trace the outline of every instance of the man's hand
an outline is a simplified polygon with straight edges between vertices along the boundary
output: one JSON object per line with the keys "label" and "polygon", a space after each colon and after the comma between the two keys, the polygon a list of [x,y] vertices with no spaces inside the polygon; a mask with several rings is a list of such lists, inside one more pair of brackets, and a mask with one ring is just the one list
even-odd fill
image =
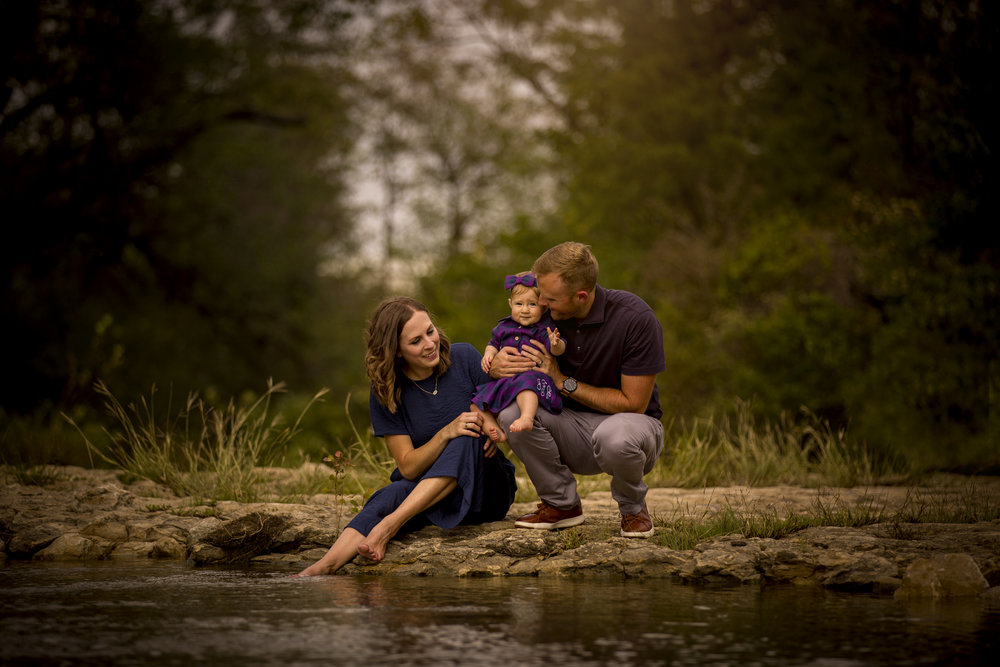
{"label": "man's hand", "polygon": [[533,339],[530,346],[526,346],[522,350],[522,355],[533,362],[534,370],[540,371],[551,377],[555,380],[560,381],[562,376],[555,358],[546,350],[543,343]]}
{"label": "man's hand", "polygon": [[494,358],[489,372],[490,376],[495,379],[507,377],[512,377],[520,373],[536,368],[535,360],[521,354],[516,348],[510,347],[503,347]]}

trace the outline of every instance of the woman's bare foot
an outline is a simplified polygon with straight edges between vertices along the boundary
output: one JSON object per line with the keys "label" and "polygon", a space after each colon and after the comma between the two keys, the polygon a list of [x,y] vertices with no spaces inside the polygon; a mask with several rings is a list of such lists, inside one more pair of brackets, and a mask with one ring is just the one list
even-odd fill
{"label": "woman's bare foot", "polygon": [[533,418],[522,416],[512,422],[509,429],[513,432],[529,431],[533,429]]}
{"label": "woman's bare foot", "polygon": [[380,530],[381,524],[375,526],[366,538],[357,546],[357,553],[361,556],[375,562],[379,562],[384,558],[387,545],[392,536],[391,534],[385,534],[384,529]]}
{"label": "woman's bare foot", "polygon": [[310,577],[334,574],[340,567],[356,557],[357,553],[357,546],[364,540],[364,536],[353,528],[347,526],[341,533],[326,554],[312,565],[292,577]]}
{"label": "woman's bare foot", "polygon": [[358,554],[363,557],[374,562],[378,562],[383,558],[375,553],[375,552],[369,545],[362,543],[358,548]]}
{"label": "woman's bare foot", "polygon": [[330,574],[330,569],[319,561],[297,574],[290,575],[290,577],[295,578],[304,577],[321,576]]}

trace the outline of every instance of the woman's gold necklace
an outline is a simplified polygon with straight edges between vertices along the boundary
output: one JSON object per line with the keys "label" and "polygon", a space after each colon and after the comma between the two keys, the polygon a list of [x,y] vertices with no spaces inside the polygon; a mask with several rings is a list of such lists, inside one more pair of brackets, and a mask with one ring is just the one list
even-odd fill
{"label": "woman's gold necklace", "polygon": [[417,381],[410,378],[414,385],[421,391],[426,394],[434,396],[438,395],[438,377],[435,373],[434,391],[430,392],[422,388],[417,382]]}

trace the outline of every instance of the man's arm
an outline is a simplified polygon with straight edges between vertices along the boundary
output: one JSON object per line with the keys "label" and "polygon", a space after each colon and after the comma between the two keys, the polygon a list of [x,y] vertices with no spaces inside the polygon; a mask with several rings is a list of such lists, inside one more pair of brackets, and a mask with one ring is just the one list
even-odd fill
{"label": "man's arm", "polygon": [[[621,389],[609,387],[598,387],[577,381],[577,388],[570,396],[576,401],[592,409],[609,414],[632,412],[641,414],[645,412],[650,401],[655,383],[656,375],[623,375],[621,377]],[[532,340],[533,347],[525,347],[523,351],[524,358],[532,360],[532,365],[528,369],[534,367],[552,377],[558,388],[562,389],[564,380],[568,377],[561,371],[555,358],[546,351],[541,343]]]}
{"label": "man's arm", "polygon": [[[656,379],[656,375],[633,376],[621,375],[621,389],[606,387],[598,387],[577,381],[577,389],[570,394],[574,400],[586,406],[604,413],[611,414],[630,412],[641,414],[645,412],[651,398]],[[559,377],[554,377],[557,386],[561,388],[566,376],[559,372]]]}

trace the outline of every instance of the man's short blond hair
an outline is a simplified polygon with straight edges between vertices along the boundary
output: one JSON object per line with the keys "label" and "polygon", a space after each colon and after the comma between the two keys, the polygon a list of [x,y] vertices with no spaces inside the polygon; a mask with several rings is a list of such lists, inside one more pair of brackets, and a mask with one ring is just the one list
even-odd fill
{"label": "man's short blond hair", "polygon": [[596,288],[599,270],[598,262],[588,245],[577,242],[568,241],[551,248],[541,255],[533,264],[532,271],[536,276],[552,274],[559,276],[565,285],[574,292],[581,290],[591,292]]}

